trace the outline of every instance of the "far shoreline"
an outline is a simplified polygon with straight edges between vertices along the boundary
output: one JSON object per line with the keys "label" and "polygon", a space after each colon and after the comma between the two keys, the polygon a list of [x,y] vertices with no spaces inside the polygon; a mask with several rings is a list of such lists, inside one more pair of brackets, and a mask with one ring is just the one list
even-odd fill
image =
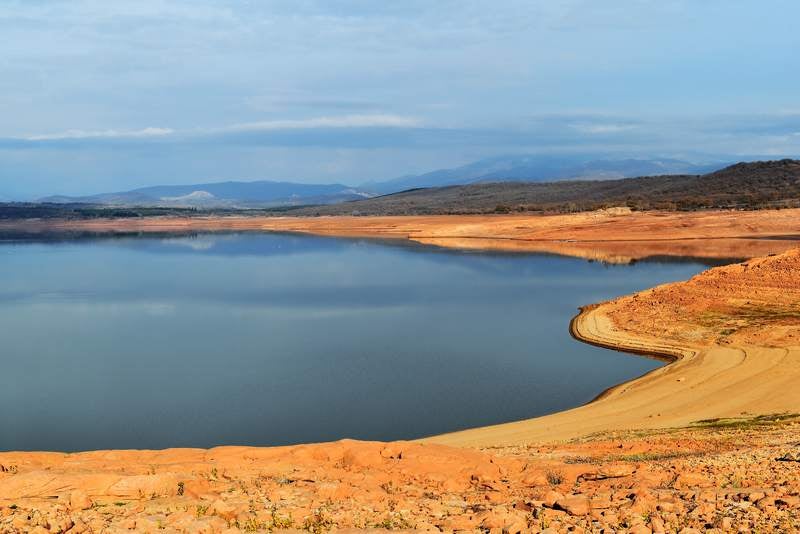
{"label": "far shoreline", "polygon": [[527,214],[388,216],[265,217],[243,215],[101,219],[26,219],[0,220],[0,232],[22,232],[31,235],[76,232],[101,235],[128,233],[251,231],[296,233],[335,237],[398,239],[453,249],[507,252],[542,252],[612,263],[629,263],[650,257],[677,256],[711,259],[746,258],[780,253],[795,247],[800,239],[800,208],[794,209],[747,211],[717,210],[687,212],[604,210],[561,215]]}

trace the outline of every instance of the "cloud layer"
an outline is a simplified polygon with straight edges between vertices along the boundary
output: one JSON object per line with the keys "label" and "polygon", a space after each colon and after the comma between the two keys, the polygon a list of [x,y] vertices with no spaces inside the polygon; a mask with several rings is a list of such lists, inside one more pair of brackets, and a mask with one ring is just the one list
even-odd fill
{"label": "cloud layer", "polygon": [[363,0],[274,0],[262,2],[207,0],[38,0],[11,0],[0,11],[0,173],[0,196],[96,192],[164,182],[265,178],[356,183],[463,163],[479,157],[513,151],[582,151],[666,155],[693,152],[744,154],[800,154],[800,73],[795,56],[800,40],[794,26],[800,6],[791,0],[776,0],[767,8],[760,2],[620,0],[612,2],[503,0],[496,2],[465,0],[374,2]]}

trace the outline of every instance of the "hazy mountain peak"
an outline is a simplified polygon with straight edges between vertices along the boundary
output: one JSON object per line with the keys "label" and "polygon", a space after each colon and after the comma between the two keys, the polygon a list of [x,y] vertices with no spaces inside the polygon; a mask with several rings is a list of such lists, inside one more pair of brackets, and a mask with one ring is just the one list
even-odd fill
{"label": "hazy mountain peak", "polygon": [[384,182],[364,184],[364,188],[373,190],[379,193],[388,193],[417,188],[436,187],[483,182],[502,182],[507,181],[542,182],[581,179],[600,180],[662,174],[700,174],[720,167],[721,163],[710,165],[668,158],[601,158],[585,155],[541,155],[520,154],[490,157],[451,169],[443,169],[419,175],[405,176]]}
{"label": "hazy mountain peak", "polygon": [[40,199],[45,202],[68,203],[82,202],[96,204],[127,206],[199,207],[257,208],[296,205],[303,204],[326,204],[369,197],[369,194],[340,184],[306,184],[263,180],[250,182],[238,181],[230,181],[199,184],[150,186],[129,191],[76,197],[59,196]]}

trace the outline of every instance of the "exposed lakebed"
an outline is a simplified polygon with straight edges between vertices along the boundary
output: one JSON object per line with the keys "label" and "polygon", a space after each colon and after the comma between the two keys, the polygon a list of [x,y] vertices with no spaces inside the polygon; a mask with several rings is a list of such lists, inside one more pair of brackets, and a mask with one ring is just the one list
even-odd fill
{"label": "exposed lakebed", "polygon": [[394,241],[355,240],[258,233],[18,241],[0,243],[0,407],[0,450],[78,450],[120,448],[206,447],[225,444],[272,445],[350,438],[390,440],[411,438],[541,415],[587,402],[609,386],[647,372],[662,363],[581,344],[569,337],[568,326],[578,307],[663,283],[688,278],[706,266],[686,258],[612,266],[559,256],[463,252]]}

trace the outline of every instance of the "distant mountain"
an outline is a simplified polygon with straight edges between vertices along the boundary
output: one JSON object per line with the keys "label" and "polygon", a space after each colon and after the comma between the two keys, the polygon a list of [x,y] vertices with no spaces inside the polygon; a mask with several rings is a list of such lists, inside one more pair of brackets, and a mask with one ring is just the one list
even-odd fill
{"label": "distant mountain", "polygon": [[720,168],[722,164],[709,165],[705,163],[701,165],[675,159],[595,159],[585,156],[551,156],[519,155],[488,158],[456,168],[439,170],[419,175],[407,176],[383,182],[372,182],[364,184],[360,188],[382,194],[392,193],[416,188],[437,187],[484,182],[520,181],[525,182],[545,182],[565,180],[599,180],[651,175],[690,174],[698,174]]}
{"label": "distant mountain", "polygon": [[785,159],[780,160],[739,163],[714,172],[703,174],[666,175],[604,180],[572,180],[536,183],[515,181],[477,183],[411,190],[364,200],[343,203],[333,206],[308,207],[293,209],[285,213],[296,215],[375,215],[448,214],[528,212],[562,212],[585,211],[609,207],[624,206],[639,210],[663,209],[693,210],[715,208],[757,209],[771,207],[800,207],[800,160]]}
{"label": "distant mountain", "polygon": [[147,187],[124,192],[110,193],[76,197],[66,196],[53,196],[40,199],[39,202],[60,203],[85,203],[102,205],[133,206],[220,208],[248,208],[290,206],[313,204],[329,204],[358,199],[369,198],[371,194],[340,184],[326,185],[268,181],[240,182],[225,182],[185,185]]}

